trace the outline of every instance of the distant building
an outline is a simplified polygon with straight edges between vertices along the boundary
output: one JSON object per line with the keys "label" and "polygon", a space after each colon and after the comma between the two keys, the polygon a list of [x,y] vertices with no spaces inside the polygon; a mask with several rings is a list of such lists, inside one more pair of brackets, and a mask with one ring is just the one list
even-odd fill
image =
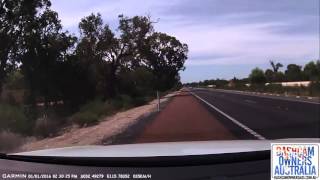
{"label": "distant building", "polygon": [[267,83],[264,85],[275,84],[280,84],[281,86],[288,87],[299,87],[303,86],[304,87],[308,87],[310,85],[311,81],[296,81],[292,82],[281,82]]}
{"label": "distant building", "polygon": [[217,86],[215,85],[207,85],[208,88],[215,88]]}

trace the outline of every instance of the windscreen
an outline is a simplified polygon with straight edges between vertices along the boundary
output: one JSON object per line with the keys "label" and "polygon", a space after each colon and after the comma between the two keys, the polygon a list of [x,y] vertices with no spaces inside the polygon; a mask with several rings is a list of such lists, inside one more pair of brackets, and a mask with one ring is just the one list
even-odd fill
{"label": "windscreen", "polygon": [[0,0],[0,152],[9,153],[75,146],[153,143],[162,142],[226,141],[247,140],[270,140],[288,138],[320,138],[320,111],[319,0],[254,0],[205,0],[201,1],[187,0],[107,0],[67,0]]}

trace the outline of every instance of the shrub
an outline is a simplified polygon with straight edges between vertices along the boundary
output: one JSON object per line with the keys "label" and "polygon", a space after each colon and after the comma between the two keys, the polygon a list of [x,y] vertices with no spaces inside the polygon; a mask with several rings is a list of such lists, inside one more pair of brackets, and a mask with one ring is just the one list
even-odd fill
{"label": "shrub", "polygon": [[23,89],[25,83],[23,74],[19,71],[15,71],[11,73],[10,73],[7,79],[6,86],[9,89]]}
{"label": "shrub", "polygon": [[95,100],[93,101],[92,101],[84,105],[80,108],[80,112],[91,112],[99,115],[103,112],[104,108],[104,103],[100,100]]}
{"label": "shrub", "polygon": [[110,101],[110,104],[117,109],[122,109],[124,110],[130,108],[134,106],[138,106],[142,105],[146,103],[148,98],[143,96],[140,96],[132,97],[128,95],[123,94],[121,95],[120,95],[116,98],[115,99]]}
{"label": "shrub", "polygon": [[252,84],[262,85],[263,84],[266,82],[266,78],[264,73],[263,70],[259,69],[260,68],[256,68],[252,70],[250,76],[249,74],[249,78]]}
{"label": "shrub", "polygon": [[133,99],[133,104],[136,106],[140,106],[146,104],[146,102],[150,99],[147,97],[137,97]]}
{"label": "shrub", "polygon": [[3,100],[4,102],[11,105],[17,105],[17,102],[13,94],[11,93],[13,92],[7,92],[5,99],[4,97]]}
{"label": "shrub", "polygon": [[86,111],[84,112],[79,112],[73,115],[72,117],[72,121],[76,123],[77,124],[82,125],[80,126],[90,125],[94,124],[98,122],[99,116],[96,114],[92,112]]}
{"label": "shrub", "polygon": [[25,116],[23,108],[17,106],[6,104],[0,104],[0,130],[10,130],[13,132],[15,132],[23,134],[29,134],[33,131],[30,129],[30,125],[26,116]]}
{"label": "shrub", "polygon": [[2,130],[4,131],[0,131],[0,152],[4,152],[6,153],[10,151],[12,151],[19,147],[23,142],[23,137],[21,135],[14,133],[11,132],[6,130]]}
{"label": "shrub", "polygon": [[268,84],[270,85],[265,86],[265,92],[278,93],[284,93],[284,89],[281,84]]}
{"label": "shrub", "polygon": [[320,97],[320,81],[316,81],[312,82],[309,86],[309,95],[312,96],[316,96]]}
{"label": "shrub", "polygon": [[34,135],[40,137],[48,137],[53,135],[57,132],[59,128],[59,124],[57,120],[57,119],[52,116],[50,117],[46,115],[43,115],[43,116],[37,119],[34,128]]}
{"label": "shrub", "polygon": [[115,105],[116,109],[127,109],[133,106],[133,100],[130,96],[123,94],[121,95],[119,95],[116,99],[116,101],[111,101],[111,104]]}
{"label": "shrub", "polygon": [[144,97],[139,97],[133,98],[127,95],[123,94],[111,99],[110,99],[105,102],[104,102],[100,100],[95,100],[88,103],[81,107],[79,111],[73,115],[71,117],[71,121],[82,126],[86,125],[90,125],[98,123],[101,117],[106,115],[110,115],[117,111],[118,110],[122,109],[123,110],[130,108],[134,106],[141,105],[146,103],[146,98]]}
{"label": "shrub", "polygon": [[104,115],[110,114],[113,112],[114,108],[112,105],[113,104],[105,103],[104,103],[100,100],[95,100],[93,101],[88,103],[81,107],[79,112],[75,113],[71,118],[71,121],[78,124],[82,126],[85,125],[90,125],[94,124],[98,122],[100,117]]}

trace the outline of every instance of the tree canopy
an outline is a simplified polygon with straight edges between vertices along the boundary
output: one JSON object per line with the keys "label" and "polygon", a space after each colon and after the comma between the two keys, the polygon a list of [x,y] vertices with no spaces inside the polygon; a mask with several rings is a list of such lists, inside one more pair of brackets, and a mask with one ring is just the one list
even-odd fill
{"label": "tree canopy", "polygon": [[0,91],[11,72],[19,71],[25,80],[26,96],[26,103],[35,105],[37,101],[43,101],[46,105],[50,102],[62,101],[71,106],[76,106],[98,97],[105,99],[112,98],[120,94],[137,95],[142,95],[144,91],[150,93],[157,90],[165,91],[180,83],[179,71],[184,70],[184,64],[187,58],[188,46],[172,36],[154,30],[154,23],[149,16],[140,16],[128,17],[124,15],[119,15],[119,24],[116,30],[111,29],[108,24],[103,21],[101,14],[91,14],[82,18],[79,24],[79,37],[72,35],[68,32],[63,30],[62,25],[57,12],[53,11],[49,0],[24,0],[18,1],[0,0],[0,36],[1,40],[0,49]]}
{"label": "tree canopy", "polygon": [[254,68],[251,72],[251,75],[250,73],[249,78],[252,84],[264,84],[266,82],[266,78],[264,73],[262,69],[258,68]]}

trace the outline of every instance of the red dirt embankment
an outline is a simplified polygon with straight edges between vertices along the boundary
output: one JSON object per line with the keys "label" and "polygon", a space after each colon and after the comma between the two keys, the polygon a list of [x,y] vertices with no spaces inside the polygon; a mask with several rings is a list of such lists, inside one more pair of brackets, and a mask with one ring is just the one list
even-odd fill
{"label": "red dirt embankment", "polygon": [[213,115],[188,92],[184,92],[176,96],[172,100],[158,115],[151,123],[147,125],[142,133],[138,137],[134,143],[157,142],[182,141],[218,140],[227,140],[236,139],[236,137],[217,120]]}

